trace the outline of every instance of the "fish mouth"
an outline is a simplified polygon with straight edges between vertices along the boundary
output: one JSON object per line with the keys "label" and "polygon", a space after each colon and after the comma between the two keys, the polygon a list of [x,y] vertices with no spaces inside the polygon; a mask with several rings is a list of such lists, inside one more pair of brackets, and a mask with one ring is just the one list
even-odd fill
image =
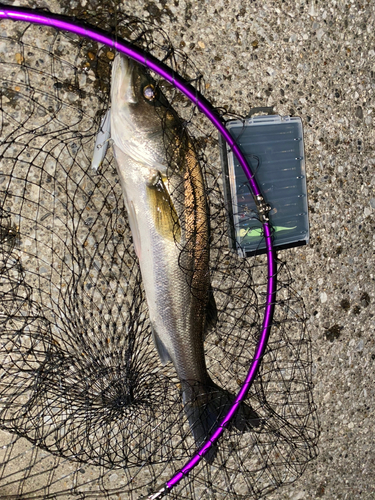
{"label": "fish mouth", "polygon": [[117,53],[113,64],[112,75],[113,92],[117,92],[117,97],[128,103],[136,104],[138,101],[135,84],[138,71],[138,64],[121,53]]}

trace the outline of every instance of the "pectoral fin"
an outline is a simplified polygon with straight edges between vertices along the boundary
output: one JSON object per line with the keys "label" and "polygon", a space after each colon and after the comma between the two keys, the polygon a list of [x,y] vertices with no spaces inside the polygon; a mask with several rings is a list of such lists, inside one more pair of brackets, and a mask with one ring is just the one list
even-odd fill
{"label": "pectoral fin", "polygon": [[152,181],[147,186],[148,197],[155,226],[158,232],[164,237],[170,240],[180,241],[181,235],[181,229],[176,211],[172,200],[159,172],[157,172]]}

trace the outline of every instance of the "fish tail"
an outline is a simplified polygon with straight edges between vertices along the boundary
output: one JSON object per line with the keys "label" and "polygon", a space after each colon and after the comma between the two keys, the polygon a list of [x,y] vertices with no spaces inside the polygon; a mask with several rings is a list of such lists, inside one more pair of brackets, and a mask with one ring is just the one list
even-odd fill
{"label": "fish tail", "polygon": [[[200,447],[217,427],[220,422],[235,401],[236,396],[218,386],[212,382],[206,385],[199,384],[191,386],[183,391],[184,409],[197,447]],[[234,417],[229,427],[234,427],[241,431],[249,430],[260,426],[262,421],[258,414],[246,403],[242,403]],[[209,464],[213,462],[217,453],[217,446],[213,446],[204,457]]]}

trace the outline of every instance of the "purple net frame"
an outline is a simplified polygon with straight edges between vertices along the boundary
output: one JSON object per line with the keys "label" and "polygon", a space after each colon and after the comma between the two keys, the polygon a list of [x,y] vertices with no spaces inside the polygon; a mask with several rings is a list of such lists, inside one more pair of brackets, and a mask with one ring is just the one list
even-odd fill
{"label": "purple net frame", "polygon": [[266,215],[267,209],[260,190],[252,172],[243,154],[225,126],[225,122],[206,99],[193,87],[166,65],[141,49],[123,40],[116,40],[101,30],[81,23],[77,24],[66,18],[53,14],[35,11],[26,8],[5,6],[0,4],[0,19],[8,19],[44,25],[71,32],[83,37],[87,37],[123,53],[130,58],[153,71],[172,84],[188,98],[213,124],[221,134],[226,142],[230,147],[241,165],[250,184],[253,196],[261,216],[266,245],[268,275],[266,304],[260,337],[246,378],[232,406],[217,428],[208,439],[182,469],[173,475],[158,492],[148,497],[151,500],[164,496],[169,490],[175,486],[196,466],[211,447],[216,444],[233,417],[239,406],[246,396],[254,380],[265,350],[270,332],[273,316],[276,291],[276,261],[271,234],[271,226]]}

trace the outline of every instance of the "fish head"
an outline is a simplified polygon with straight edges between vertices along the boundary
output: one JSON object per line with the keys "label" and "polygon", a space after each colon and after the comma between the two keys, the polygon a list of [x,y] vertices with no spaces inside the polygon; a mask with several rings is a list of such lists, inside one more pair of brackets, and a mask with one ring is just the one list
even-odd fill
{"label": "fish head", "polygon": [[178,125],[178,120],[176,114],[154,80],[140,64],[134,62],[118,52],[114,60],[112,71],[111,96],[111,136],[115,145],[136,161],[149,166],[162,172],[166,170],[167,166],[165,139],[166,131],[174,130]]}

